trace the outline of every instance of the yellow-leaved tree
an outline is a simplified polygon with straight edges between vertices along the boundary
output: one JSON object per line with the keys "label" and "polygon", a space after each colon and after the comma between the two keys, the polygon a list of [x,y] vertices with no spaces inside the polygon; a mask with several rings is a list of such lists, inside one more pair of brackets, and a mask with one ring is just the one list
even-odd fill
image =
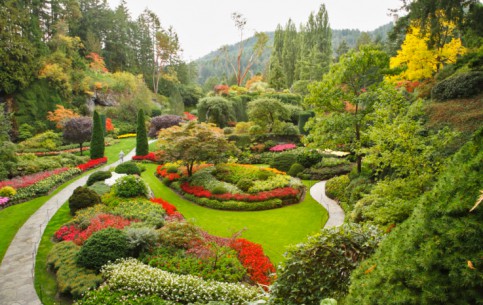
{"label": "yellow-leaved tree", "polygon": [[456,36],[455,27],[454,23],[442,20],[440,25],[444,28],[443,35],[439,35],[439,43],[433,48],[428,48],[428,43],[430,39],[430,35],[429,31],[422,31],[419,25],[415,21],[409,28],[406,37],[401,47],[396,56],[390,59],[390,68],[402,68],[403,70],[400,74],[389,77],[389,80],[396,82],[404,80],[414,81],[427,79],[432,77],[434,73],[440,70],[444,64],[456,62],[457,57],[465,53],[466,49],[462,44],[461,39]]}

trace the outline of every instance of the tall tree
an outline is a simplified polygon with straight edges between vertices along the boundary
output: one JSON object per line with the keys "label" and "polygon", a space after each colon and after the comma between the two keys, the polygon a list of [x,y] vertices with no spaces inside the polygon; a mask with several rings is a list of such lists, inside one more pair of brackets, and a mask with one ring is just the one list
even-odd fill
{"label": "tall tree", "polygon": [[180,48],[178,37],[173,28],[169,26],[168,30],[160,29],[156,34],[154,59],[153,76],[153,90],[156,95],[159,91],[160,78],[163,77],[167,79],[172,79],[177,77],[173,73],[173,69],[168,69],[169,66],[174,65],[178,61]]}
{"label": "tall tree", "polygon": [[383,71],[388,68],[389,59],[386,53],[372,46],[364,46],[358,51],[352,50],[341,58],[339,62],[333,65],[329,73],[324,76],[322,82],[315,83],[309,86],[310,94],[306,99],[306,103],[316,111],[317,117],[309,124],[312,128],[307,140],[318,146],[334,149],[341,145],[348,145],[351,152],[356,156],[358,172],[361,172],[362,156],[360,149],[363,144],[362,134],[363,129],[367,127],[366,123],[367,115],[373,111],[372,105],[375,100],[370,94],[364,94],[383,80]]}
{"label": "tall tree", "polygon": [[245,17],[240,13],[234,12],[232,15],[232,19],[234,23],[240,34],[240,41],[238,45],[238,51],[235,63],[228,57],[228,50],[226,46],[221,48],[221,50],[225,57],[225,64],[229,65],[236,79],[236,85],[241,86],[251,68],[256,61],[262,54],[265,48],[268,41],[268,37],[265,33],[261,32],[255,32],[256,42],[249,56],[247,61],[243,67],[242,61],[243,55],[244,57],[245,47],[244,32],[247,21]]}
{"label": "tall tree", "polygon": [[295,79],[295,65],[297,60],[298,48],[297,30],[295,25],[290,18],[285,27],[284,32],[284,39],[282,54],[282,66],[284,70],[284,74],[286,75],[286,83],[289,88],[292,85]]}
{"label": "tall tree", "polygon": [[136,155],[139,156],[144,156],[148,154],[149,150],[147,134],[145,120],[144,112],[141,108],[138,113],[137,122],[136,144]]}
{"label": "tall tree", "polygon": [[96,159],[103,158],[105,149],[104,134],[100,117],[97,111],[94,111],[93,117],[93,121],[92,134],[90,146],[90,158],[92,159]]}

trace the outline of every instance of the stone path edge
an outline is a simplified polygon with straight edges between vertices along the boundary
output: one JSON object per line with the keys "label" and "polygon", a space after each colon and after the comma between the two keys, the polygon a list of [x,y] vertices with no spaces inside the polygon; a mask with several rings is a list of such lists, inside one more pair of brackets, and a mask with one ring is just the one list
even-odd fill
{"label": "stone path edge", "polygon": [[314,184],[310,189],[310,195],[320,204],[328,211],[329,218],[324,227],[325,228],[340,226],[344,223],[345,214],[342,208],[338,204],[337,202],[331,199],[326,195],[325,190],[325,186],[327,181],[321,181]]}

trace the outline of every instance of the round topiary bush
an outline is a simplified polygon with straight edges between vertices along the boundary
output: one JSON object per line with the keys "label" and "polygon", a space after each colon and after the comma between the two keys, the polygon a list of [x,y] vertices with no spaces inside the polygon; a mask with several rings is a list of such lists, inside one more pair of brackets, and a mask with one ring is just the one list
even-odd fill
{"label": "round topiary bush", "polygon": [[93,185],[95,182],[100,181],[104,181],[104,180],[112,177],[112,176],[111,172],[107,171],[97,171],[89,176],[89,177],[86,184],[89,186]]}
{"label": "round topiary bush", "polygon": [[322,156],[317,150],[311,149],[313,150],[305,150],[297,156],[297,162],[304,166],[305,168],[309,168],[320,162],[322,160]]}
{"label": "round topiary bush", "polygon": [[86,187],[79,186],[75,189],[73,193],[68,200],[71,215],[75,215],[78,210],[90,207],[101,203],[101,199],[99,195],[95,192]]}
{"label": "round topiary bush", "polygon": [[297,175],[305,169],[304,166],[298,163],[293,163],[288,172],[289,175],[293,177],[297,177]]}
{"label": "round topiary bush", "polygon": [[335,199],[337,200],[347,202],[346,189],[350,184],[350,180],[348,175],[342,175],[340,176],[334,177],[327,181],[326,186],[326,193],[329,198]]}
{"label": "round topiary bush", "polygon": [[213,194],[224,194],[228,192],[226,188],[222,186],[217,186],[210,192]]}
{"label": "round topiary bush", "polygon": [[[247,192],[254,184],[255,183],[251,180],[246,178],[241,178],[236,185],[239,189],[245,192]],[[263,172],[267,172],[265,171],[264,171]],[[267,178],[268,180],[268,175]],[[261,172],[263,171],[259,171]]]}
{"label": "round topiary bush", "polygon": [[130,252],[130,246],[127,234],[121,230],[112,228],[108,228],[94,233],[85,243],[77,254],[76,259],[77,264],[83,267],[99,271],[101,267],[109,262],[113,262],[118,259],[128,257]]}
{"label": "round topiary bush", "polygon": [[141,173],[141,169],[133,162],[125,162],[120,164],[115,168],[115,172],[120,174],[122,173],[130,175],[135,175],[133,174],[140,175]]}
{"label": "round topiary bush", "polygon": [[113,186],[114,192],[116,196],[127,198],[141,196],[148,196],[148,189],[145,183],[140,177],[127,175],[129,176],[120,177]]}

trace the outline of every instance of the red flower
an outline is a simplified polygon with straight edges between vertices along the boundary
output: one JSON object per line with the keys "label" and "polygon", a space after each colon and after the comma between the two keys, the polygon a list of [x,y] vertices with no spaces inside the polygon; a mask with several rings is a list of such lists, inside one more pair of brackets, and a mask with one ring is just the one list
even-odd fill
{"label": "red flower", "polygon": [[78,165],[77,168],[79,168],[83,172],[95,167],[99,166],[101,164],[107,163],[107,158],[105,157],[101,158],[95,159],[90,160],[86,163]]}
{"label": "red flower", "polygon": [[132,160],[146,160],[154,162],[156,162],[156,157],[154,153],[152,152],[151,152],[146,155],[142,156],[137,156],[137,155],[132,157]]}
{"label": "red flower", "polygon": [[63,168],[60,168],[49,171],[46,171],[25,176],[19,177],[9,180],[1,181],[0,184],[0,188],[1,188],[5,186],[10,186],[16,189],[23,188],[27,187],[47,178],[51,176],[59,174],[68,170],[70,169],[66,167]]}
{"label": "red flower", "polygon": [[177,213],[177,208],[173,205],[165,201],[161,198],[153,198],[149,200],[154,203],[161,204],[163,208],[168,216],[172,216],[176,214],[182,215],[178,212]]}
{"label": "red flower", "polygon": [[167,169],[165,169],[163,165],[159,165],[161,166],[158,166],[156,171],[158,175],[164,178],[168,178],[169,181],[173,181],[179,179],[180,177],[181,176],[177,173],[169,173],[168,174]]}

